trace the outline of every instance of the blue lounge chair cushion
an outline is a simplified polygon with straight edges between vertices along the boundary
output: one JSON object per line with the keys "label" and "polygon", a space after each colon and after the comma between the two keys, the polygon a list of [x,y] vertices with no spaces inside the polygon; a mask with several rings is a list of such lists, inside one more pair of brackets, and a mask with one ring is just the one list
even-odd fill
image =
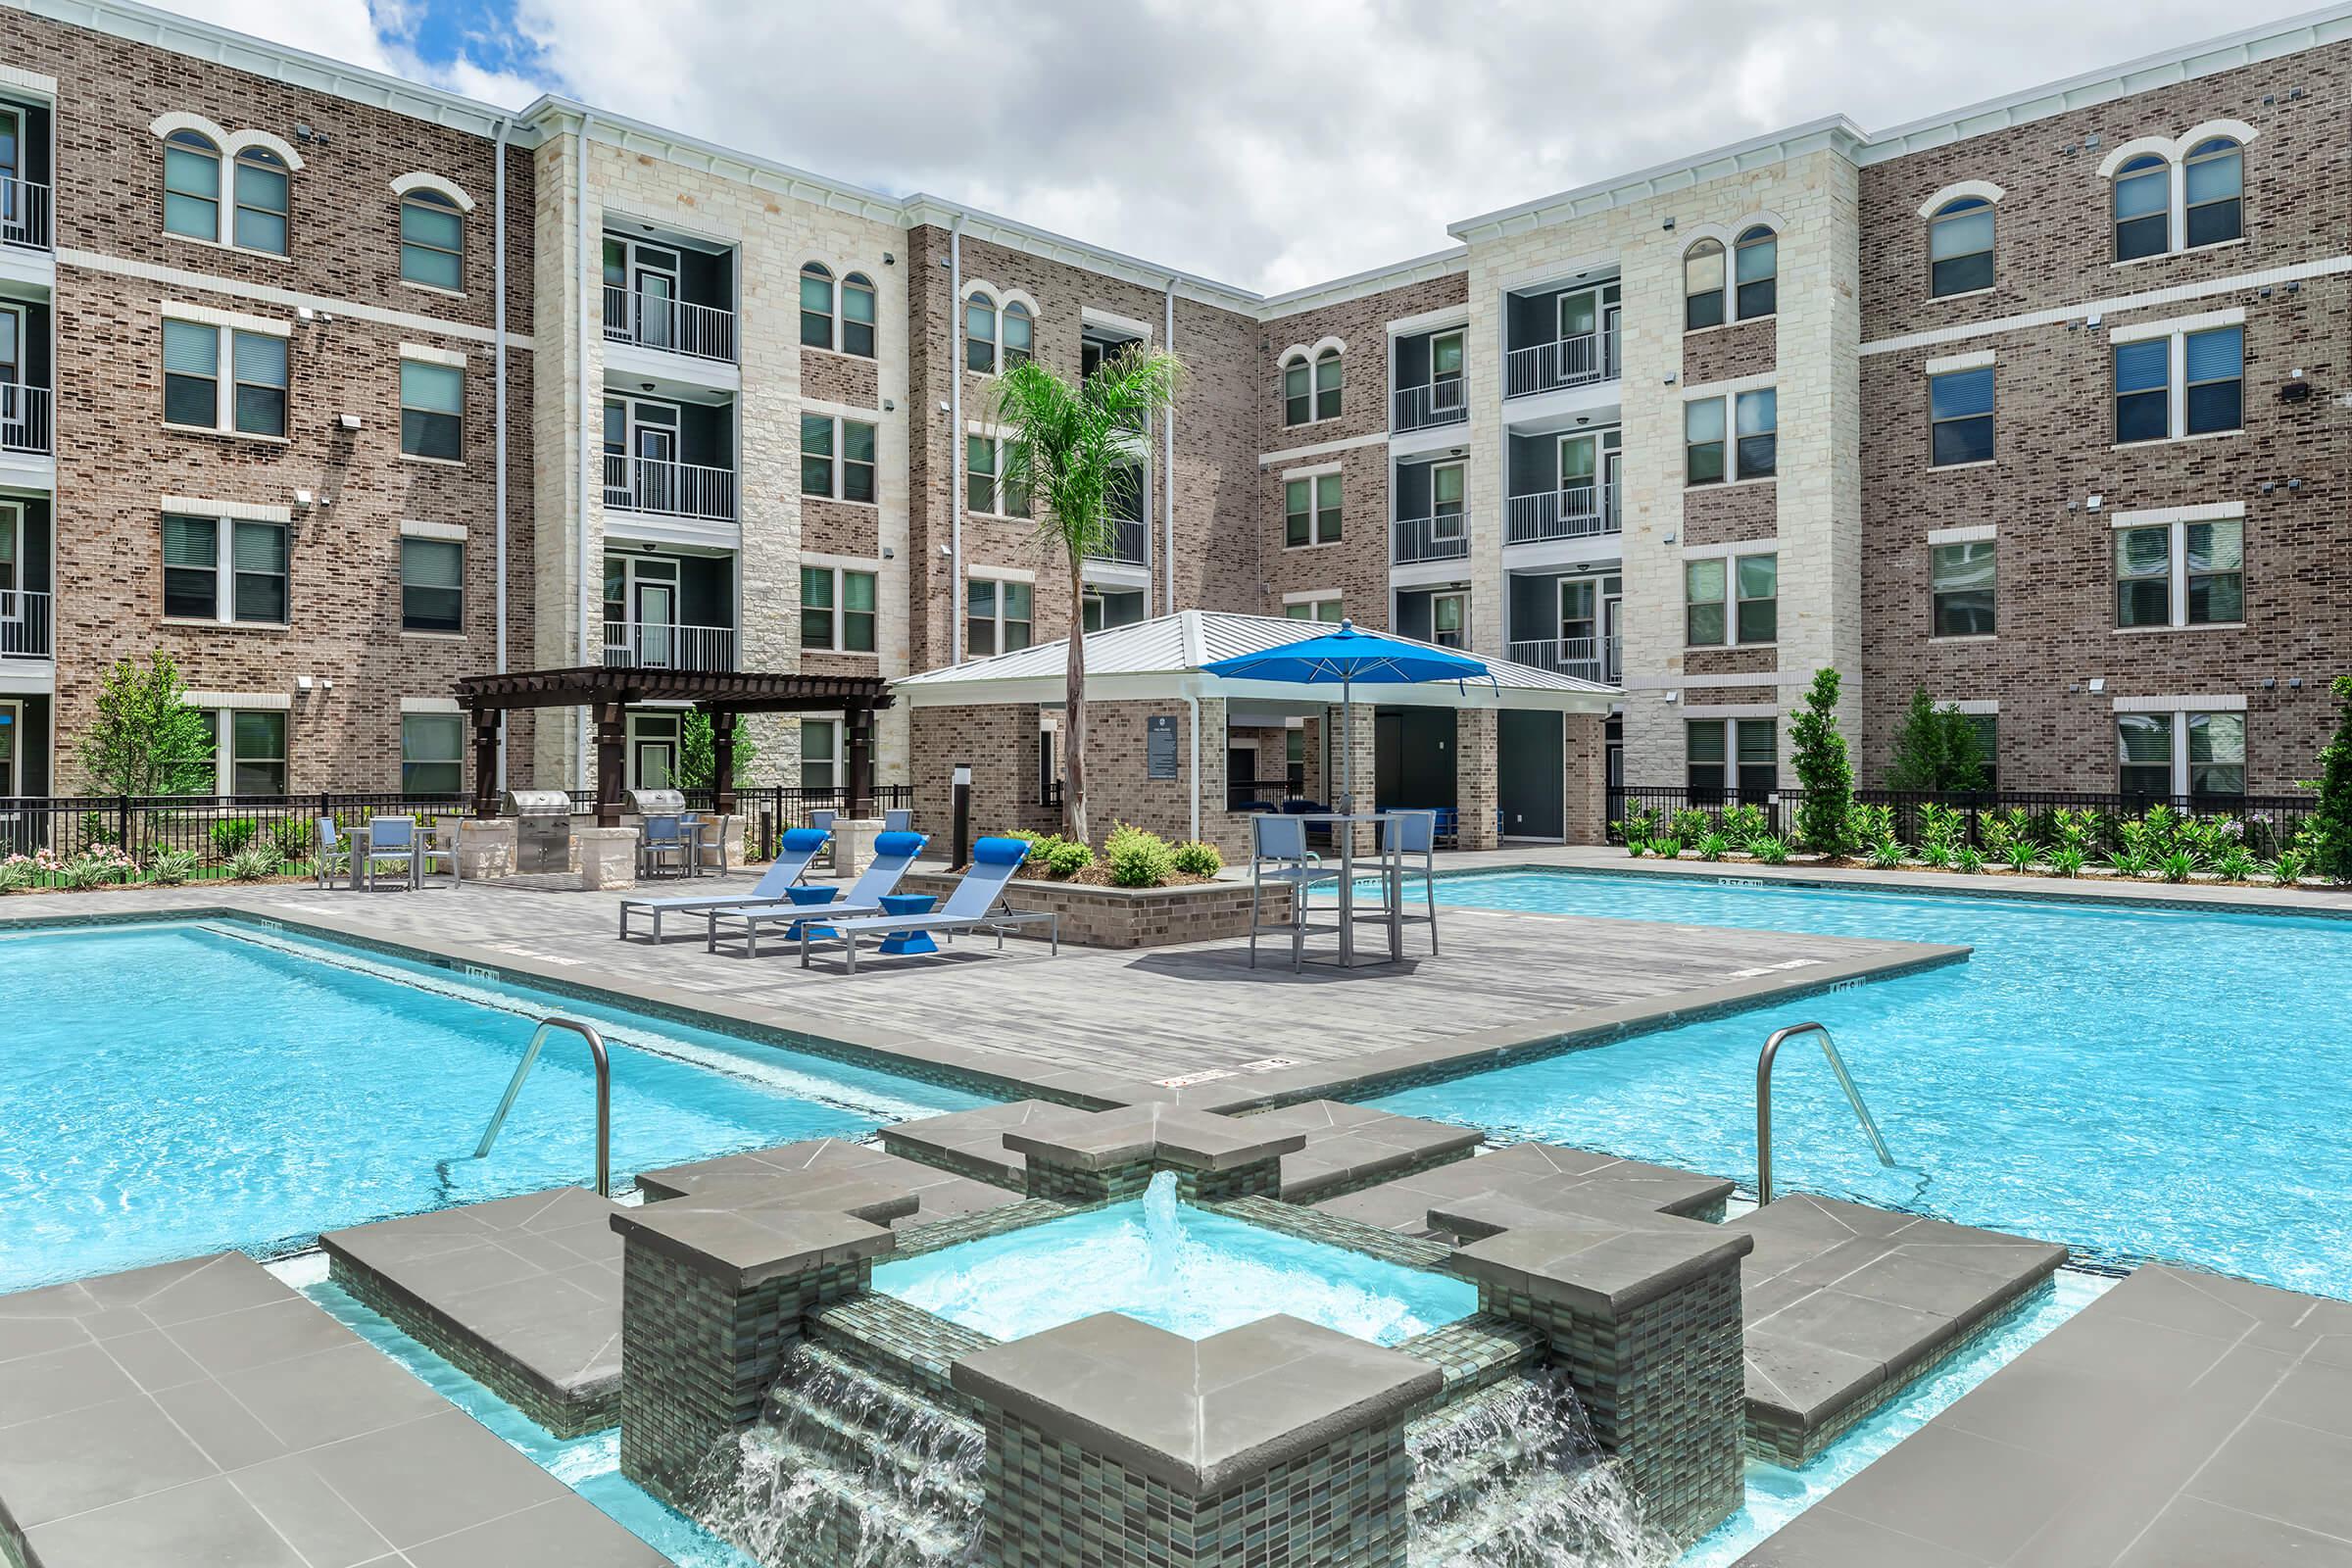
{"label": "blue lounge chair cushion", "polygon": [[907,831],[879,833],[874,841],[874,851],[877,857],[912,856],[918,852],[927,840],[925,835]]}
{"label": "blue lounge chair cushion", "polygon": [[1032,846],[1025,840],[1004,837],[984,837],[973,845],[972,858],[974,864],[1016,864],[1026,859]]}
{"label": "blue lounge chair cushion", "polygon": [[788,854],[801,853],[811,854],[822,847],[829,837],[828,830],[821,828],[789,828],[783,835],[781,849]]}

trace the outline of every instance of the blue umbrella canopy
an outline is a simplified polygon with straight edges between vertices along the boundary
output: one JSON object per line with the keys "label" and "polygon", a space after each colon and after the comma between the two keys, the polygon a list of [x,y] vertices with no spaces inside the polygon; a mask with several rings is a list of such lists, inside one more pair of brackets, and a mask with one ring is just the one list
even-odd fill
{"label": "blue umbrella canopy", "polygon": [[[1469,655],[1353,627],[1350,620],[1343,620],[1336,630],[1288,644],[1202,664],[1206,672],[1233,678],[1307,684],[1341,683],[1344,730],[1354,680],[1375,684],[1403,684],[1445,680],[1494,679],[1487,663]],[[1342,809],[1352,809],[1350,769],[1352,749],[1343,742],[1341,753],[1343,775]]]}

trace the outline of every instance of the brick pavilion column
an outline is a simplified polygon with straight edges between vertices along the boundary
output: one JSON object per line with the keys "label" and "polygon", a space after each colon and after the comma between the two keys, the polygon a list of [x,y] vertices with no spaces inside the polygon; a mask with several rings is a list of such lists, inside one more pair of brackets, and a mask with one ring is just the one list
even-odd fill
{"label": "brick pavilion column", "polygon": [[1567,843],[1596,845],[1606,843],[1607,804],[1605,715],[1594,713],[1564,714],[1565,773],[1563,784],[1564,832]]}
{"label": "brick pavilion column", "polygon": [[1499,803],[1497,710],[1482,707],[1457,709],[1455,739],[1457,828],[1457,848],[1465,850],[1491,850],[1497,847],[1496,815]]}

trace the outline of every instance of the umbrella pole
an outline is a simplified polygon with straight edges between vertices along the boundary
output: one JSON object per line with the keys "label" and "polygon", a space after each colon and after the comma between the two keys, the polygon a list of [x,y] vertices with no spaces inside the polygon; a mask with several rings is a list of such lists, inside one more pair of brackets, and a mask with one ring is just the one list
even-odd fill
{"label": "umbrella pole", "polygon": [[1351,706],[1351,677],[1343,672],[1342,734],[1343,787],[1341,798],[1341,808],[1344,813],[1352,813],[1351,764],[1352,760]]}

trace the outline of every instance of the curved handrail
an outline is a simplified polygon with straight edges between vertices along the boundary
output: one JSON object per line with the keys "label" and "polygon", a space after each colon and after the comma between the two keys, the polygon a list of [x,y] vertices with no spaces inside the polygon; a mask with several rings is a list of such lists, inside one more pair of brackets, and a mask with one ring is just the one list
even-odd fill
{"label": "curved handrail", "polygon": [[603,1197],[611,1197],[610,1162],[611,1101],[609,1054],[601,1036],[592,1025],[573,1019],[551,1015],[539,1024],[510,1082],[502,1100],[473,1154],[477,1159],[487,1156],[549,1033],[560,1028],[576,1032],[587,1041],[594,1060],[597,1100],[597,1193]]}
{"label": "curved handrail", "polygon": [[1770,1036],[1760,1054],[1757,1069],[1758,1204],[1768,1204],[1773,1200],[1772,1158],[1771,1079],[1777,1052],[1786,1040],[1805,1033],[1818,1033],[1827,1060],[1883,1166],[1892,1167],[1895,1163],[1828,1029],[1815,1020],[1780,1029]]}

